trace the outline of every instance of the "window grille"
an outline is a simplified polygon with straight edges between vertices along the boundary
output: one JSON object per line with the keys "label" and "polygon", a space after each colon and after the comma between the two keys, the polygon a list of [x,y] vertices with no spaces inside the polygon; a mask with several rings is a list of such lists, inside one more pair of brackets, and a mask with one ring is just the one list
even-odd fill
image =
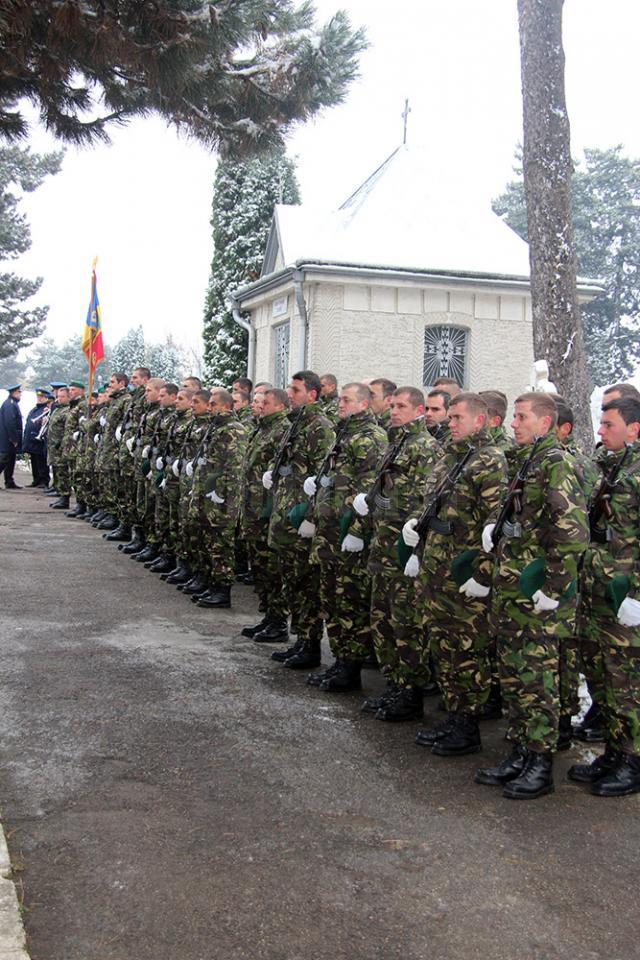
{"label": "window grille", "polygon": [[288,322],[279,325],[274,329],[275,343],[274,381],[274,386],[282,389],[286,388],[289,377],[290,324]]}
{"label": "window grille", "polygon": [[424,346],[423,383],[427,387],[441,376],[451,377],[459,383],[461,387],[465,387],[468,350],[468,331],[463,328],[445,325],[425,327]]}

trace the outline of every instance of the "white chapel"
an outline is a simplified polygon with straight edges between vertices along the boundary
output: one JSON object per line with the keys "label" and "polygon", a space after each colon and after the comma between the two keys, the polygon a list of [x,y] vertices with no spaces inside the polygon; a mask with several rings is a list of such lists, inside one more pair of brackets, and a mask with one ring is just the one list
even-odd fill
{"label": "white chapel", "polygon": [[[339,383],[384,376],[400,384],[427,387],[440,375],[452,376],[467,390],[501,389],[512,399],[528,386],[533,359],[528,247],[484,202],[479,202],[469,178],[440,176],[424,150],[403,145],[394,151],[336,210],[320,210],[307,205],[278,205],[274,213],[260,279],[232,293],[234,316],[249,332],[249,377],[285,386],[292,373],[303,368],[334,373]],[[581,300],[589,300],[599,289],[585,283],[578,288]],[[443,171],[448,160],[439,153],[439,171]]]}

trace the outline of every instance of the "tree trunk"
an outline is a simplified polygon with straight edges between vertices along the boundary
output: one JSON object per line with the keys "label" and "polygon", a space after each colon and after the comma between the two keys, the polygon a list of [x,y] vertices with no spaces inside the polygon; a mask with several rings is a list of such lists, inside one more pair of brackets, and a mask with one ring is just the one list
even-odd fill
{"label": "tree trunk", "polygon": [[576,264],[571,207],[571,177],[570,130],[564,91],[564,53],[562,45],[562,10],[564,0],[518,0],[523,106],[523,168],[528,222],[535,359],[547,359],[551,379],[574,410],[576,438],[590,451],[594,443],[590,412],[591,385],[586,366],[583,331],[578,307],[576,285]]}

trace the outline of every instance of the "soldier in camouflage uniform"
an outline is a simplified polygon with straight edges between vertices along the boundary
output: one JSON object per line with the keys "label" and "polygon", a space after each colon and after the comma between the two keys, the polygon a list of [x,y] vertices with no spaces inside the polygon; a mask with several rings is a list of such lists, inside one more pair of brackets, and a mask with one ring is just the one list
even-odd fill
{"label": "soldier in camouflage uniform", "polygon": [[208,585],[207,590],[192,597],[198,606],[209,608],[227,608],[231,606],[231,590],[235,577],[235,539],[241,503],[242,477],[247,438],[247,431],[234,412],[232,394],[221,388],[213,388],[209,404],[211,432],[202,457],[203,462],[196,464],[193,480],[191,502],[189,506],[189,523],[192,529],[199,529],[201,538],[200,569],[204,574]]}
{"label": "soldier in camouflage uniform", "polygon": [[[424,534],[417,528],[417,518],[409,519],[403,529],[404,542],[419,556],[422,552],[418,589],[425,604],[430,650],[448,715],[445,721],[432,729],[419,732],[415,741],[441,756],[452,756],[475,752],[481,747],[478,719],[489,695],[491,675],[488,603],[492,574],[492,560],[481,550],[482,532],[490,515],[498,511],[507,483],[507,464],[504,454],[495,445],[487,427],[489,414],[485,401],[478,394],[460,393],[451,402],[448,413],[451,438],[427,481],[424,502],[430,518],[423,524]],[[418,563],[407,562],[406,573],[417,573]]]}
{"label": "soldier in camouflage uniform", "polygon": [[301,536],[313,537],[309,562],[320,565],[320,588],[321,610],[335,662],[325,672],[310,675],[307,682],[326,692],[343,692],[361,688],[361,666],[373,653],[370,617],[370,579],[367,573],[368,551],[364,538],[348,532],[354,498],[361,489],[368,489],[374,482],[378,462],[387,444],[386,431],[379,427],[370,408],[371,392],[363,383],[350,383],[342,387],[338,404],[339,418],[335,441],[321,468],[321,475],[305,479],[304,492],[312,498],[307,513],[299,529]]}
{"label": "soldier in camouflage uniform", "polygon": [[170,522],[170,505],[165,493],[165,461],[168,438],[175,420],[178,389],[176,384],[164,382],[159,391],[160,416],[153,439],[150,462],[152,476],[149,482],[153,494],[154,510],[154,543],[157,549],[157,556],[153,559],[145,562],[145,567],[156,573],[167,573],[175,568],[175,556],[166,553],[165,548]]}
{"label": "soldier in camouflage uniform", "polygon": [[424,400],[422,391],[410,386],[401,386],[394,392],[391,410],[390,453],[384,460],[373,488],[358,494],[353,505],[358,518],[349,532],[365,540],[365,534],[359,531],[358,524],[372,513],[373,535],[367,569],[372,578],[371,622],[376,658],[389,686],[388,692],[380,698],[368,698],[362,705],[363,711],[374,713],[379,720],[399,721],[422,717],[423,685],[432,679],[424,655],[425,617],[418,603],[415,579],[405,576],[398,551],[402,528],[407,518],[421,508],[424,486],[440,455],[440,448],[427,431],[424,418]]}
{"label": "soldier in camouflage uniform", "polygon": [[273,388],[264,392],[257,428],[248,445],[243,486],[243,500],[241,514],[241,530],[248,549],[250,564],[255,578],[256,588],[265,616],[257,625],[243,628],[242,634],[259,642],[277,642],[287,639],[287,618],[288,612],[276,554],[268,545],[268,535],[271,498],[262,485],[262,476],[273,461],[283,434],[291,424],[287,415],[289,400],[286,391]]}
{"label": "soldier in camouflage uniform", "polygon": [[118,517],[121,526],[132,531],[132,541],[118,545],[124,554],[132,554],[138,552],[144,548],[143,532],[137,523],[137,480],[134,457],[136,439],[146,407],[145,388],[150,376],[149,369],[140,367],[134,370],[130,378],[130,394],[129,403],[123,406],[123,422],[116,430],[115,437],[119,444],[118,451],[119,479],[119,508]]}
{"label": "soldier in camouflage uniform", "polygon": [[591,542],[586,553],[581,576],[579,623],[584,669],[604,715],[606,746],[604,754],[589,764],[575,764],[568,772],[570,779],[591,784],[591,792],[600,796],[619,796],[640,792],[640,598],[640,446],[638,439],[640,428],[640,399],[627,396],[603,405],[599,434],[608,453],[607,462],[601,461],[602,479],[590,498],[589,509]]}
{"label": "soldier in camouflage uniform", "polygon": [[170,574],[182,572],[177,563],[177,552],[180,532],[179,523],[179,508],[180,486],[179,458],[191,425],[192,417],[191,403],[195,390],[187,388],[183,388],[177,391],[173,417],[161,442],[161,448],[155,465],[157,473],[156,482],[158,489],[156,501],[156,529],[160,546],[160,556],[149,569],[161,574],[161,579],[167,579]]}
{"label": "soldier in camouflage uniform", "polygon": [[323,623],[319,609],[320,578],[318,565],[309,563],[310,541],[299,537],[298,531],[289,518],[290,511],[304,499],[303,485],[305,478],[316,473],[334,439],[334,433],[330,423],[324,415],[319,400],[321,382],[315,373],[305,370],[294,374],[287,390],[292,408],[293,435],[285,457],[275,474],[272,468],[266,471],[262,481],[265,489],[273,491],[273,508],[270,519],[268,543],[276,552],[291,614],[291,630],[298,635],[294,646],[283,652],[277,651],[271,656],[291,669],[308,669],[319,665]]}
{"label": "soldier in camouflage uniform", "polygon": [[66,421],[69,411],[69,392],[67,387],[59,387],[57,391],[56,402],[51,411],[47,433],[48,462],[52,470],[53,477],[52,486],[60,498],[68,497],[70,493],[70,486],[66,464],[62,455],[62,446]]}
{"label": "soldier in camouflage uniform", "polygon": [[186,434],[178,457],[172,465],[172,472],[179,477],[178,511],[179,525],[179,535],[176,552],[177,564],[176,572],[167,577],[167,582],[176,585],[177,589],[189,594],[198,594],[209,588],[205,570],[200,570],[201,533],[198,526],[193,527],[189,521],[189,512],[191,504],[194,472],[197,466],[204,463],[204,452],[211,429],[211,419],[209,411],[210,392],[206,390],[199,390],[194,394],[191,402],[192,410],[192,419]]}
{"label": "soldier in camouflage uniform", "polygon": [[102,409],[107,399],[106,394],[94,391],[88,401],[87,414],[80,417],[78,424],[79,437],[77,443],[75,478],[77,501],[76,509],[66,514],[72,518],[85,519],[91,502],[96,502],[94,495],[94,471],[96,452],[102,429],[100,422]]}
{"label": "soldier in camouflage uniform", "polygon": [[117,542],[128,542],[131,536],[131,527],[123,525],[120,513],[123,493],[119,461],[120,442],[118,435],[121,430],[131,398],[128,389],[128,376],[124,373],[113,373],[109,382],[109,401],[102,412],[101,419],[102,423],[101,440],[96,457],[96,470],[99,480],[102,494],[101,505],[105,512],[105,519],[109,518],[109,525],[113,528],[107,535],[106,540]]}
{"label": "soldier in camouflage uniform", "polygon": [[156,487],[153,481],[154,475],[153,467],[158,453],[158,439],[161,424],[165,414],[160,404],[160,391],[165,382],[160,378],[150,378],[145,385],[145,410],[140,421],[133,448],[136,477],[136,500],[137,524],[142,532],[145,548],[131,555],[138,561],[144,563],[154,560],[158,554],[157,536],[155,530],[155,499]]}
{"label": "soldier in camouflage uniform", "polygon": [[425,401],[425,420],[429,434],[441,445],[445,445],[449,437],[448,422],[448,411],[450,400],[451,399],[449,393],[443,389],[433,389],[426,394]]}
{"label": "soldier in camouflage uniform", "polygon": [[338,410],[338,385],[337,378],[331,372],[320,376],[321,389],[319,398],[322,411],[324,415],[334,427],[337,425],[339,417]]}
{"label": "soldier in camouflage uniform", "polygon": [[488,411],[488,431],[494,445],[507,454],[513,451],[515,447],[515,441],[507,432],[504,425],[508,409],[507,397],[503,392],[495,390],[480,391],[480,395],[487,405]]}
{"label": "soldier in camouflage uniform", "polygon": [[85,385],[79,381],[71,381],[69,387],[69,412],[66,419],[61,449],[61,453],[69,479],[68,493],[51,505],[55,509],[69,508],[69,497],[75,483],[75,471],[77,451],[77,445],[80,437],[79,426],[80,417],[86,417],[87,411],[87,404],[85,398]]}
{"label": "soldier in camouflage uniform", "polygon": [[391,403],[393,394],[397,387],[397,384],[385,378],[377,378],[369,382],[369,386],[372,394],[371,409],[376,418],[378,425],[382,427],[388,434],[391,428]]}
{"label": "soldier in camouflage uniform", "polygon": [[110,395],[108,387],[100,387],[94,404],[90,406],[90,415],[87,427],[87,438],[84,456],[84,461],[86,473],[86,488],[85,492],[86,508],[85,512],[79,516],[79,519],[89,519],[103,502],[106,495],[101,475],[97,469],[96,464],[104,441],[104,424],[106,413],[109,409]]}
{"label": "soldier in camouflage uniform", "polygon": [[[492,607],[498,639],[502,694],[509,708],[508,738],[514,743],[511,755],[494,768],[477,771],[476,782],[503,786],[503,796],[515,799],[534,798],[553,791],[552,757],[557,747],[560,715],[559,684],[560,640],[571,636],[575,627],[576,589],[579,564],[588,541],[585,498],[570,461],[558,443],[554,431],[556,412],[554,400],[545,394],[531,393],[517,398],[512,426],[517,445],[531,455],[529,469],[503,530],[497,532],[496,561],[493,585]],[[488,524],[483,533],[483,549],[492,554],[495,523]]]}

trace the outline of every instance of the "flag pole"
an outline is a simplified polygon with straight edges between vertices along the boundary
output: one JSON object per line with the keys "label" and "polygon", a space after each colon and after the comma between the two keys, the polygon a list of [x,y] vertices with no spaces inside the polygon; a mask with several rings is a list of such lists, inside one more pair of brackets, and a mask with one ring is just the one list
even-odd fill
{"label": "flag pole", "polygon": [[[88,408],[91,409],[91,400],[93,389],[93,384],[95,368],[94,361],[94,353],[93,348],[95,333],[92,327],[90,334],[90,348],[88,360],[89,366],[87,404]],[[98,259],[95,255],[92,265],[91,287],[90,310],[95,298],[96,274],[96,268]]]}

